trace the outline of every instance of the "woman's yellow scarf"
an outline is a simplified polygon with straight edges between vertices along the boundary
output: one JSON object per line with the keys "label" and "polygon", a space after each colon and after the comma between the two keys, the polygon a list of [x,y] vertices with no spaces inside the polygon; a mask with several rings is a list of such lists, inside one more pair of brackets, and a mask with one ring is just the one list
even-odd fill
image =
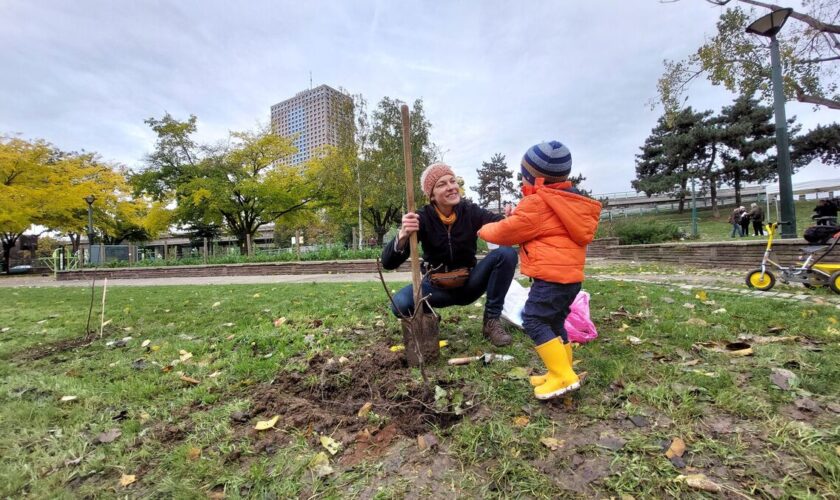
{"label": "woman's yellow scarf", "polygon": [[453,225],[457,218],[454,209],[452,215],[446,216],[440,211],[436,205],[434,205],[435,210],[438,216],[443,223],[448,226]]}

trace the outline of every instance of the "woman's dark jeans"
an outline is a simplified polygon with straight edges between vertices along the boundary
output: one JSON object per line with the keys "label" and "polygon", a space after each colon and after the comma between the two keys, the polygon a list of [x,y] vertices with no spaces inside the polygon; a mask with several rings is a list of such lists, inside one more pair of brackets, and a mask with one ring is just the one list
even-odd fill
{"label": "woman's dark jeans", "polygon": [[[498,318],[501,314],[505,297],[513,278],[518,260],[517,251],[509,247],[499,247],[480,260],[471,271],[469,278],[464,286],[451,289],[444,289],[432,286],[427,277],[423,280],[422,285],[423,296],[431,295],[428,301],[433,308],[441,308],[456,305],[467,305],[474,302],[486,292],[487,296],[484,314],[485,318]],[[396,316],[410,316],[414,309],[413,285],[408,285],[402,289],[393,297],[396,310],[392,304],[392,310]]]}

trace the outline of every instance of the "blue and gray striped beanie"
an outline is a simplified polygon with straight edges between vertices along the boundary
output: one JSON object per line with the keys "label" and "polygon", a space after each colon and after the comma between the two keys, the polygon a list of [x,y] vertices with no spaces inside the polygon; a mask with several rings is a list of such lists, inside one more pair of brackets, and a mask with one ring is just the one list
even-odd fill
{"label": "blue and gray striped beanie", "polygon": [[568,147],[557,141],[551,141],[538,144],[528,149],[522,159],[521,166],[522,179],[528,184],[535,185],[535,178],[541,177],[545,179],[545,184],[555,183],[565,181],[571,171],[572,161],[571,153]]}

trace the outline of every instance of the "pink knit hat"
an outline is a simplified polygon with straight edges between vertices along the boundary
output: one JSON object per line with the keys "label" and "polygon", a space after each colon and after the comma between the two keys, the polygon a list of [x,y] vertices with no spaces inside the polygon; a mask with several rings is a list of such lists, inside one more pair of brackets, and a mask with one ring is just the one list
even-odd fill
{"label": "pink knit hat", "polygon": [[431,199],[433,189],[435,185],[442,176],[449,175],[456,176],[450,166],[443,163],[435,163],[429,166],[421,173],[420,181],[423,192]]}

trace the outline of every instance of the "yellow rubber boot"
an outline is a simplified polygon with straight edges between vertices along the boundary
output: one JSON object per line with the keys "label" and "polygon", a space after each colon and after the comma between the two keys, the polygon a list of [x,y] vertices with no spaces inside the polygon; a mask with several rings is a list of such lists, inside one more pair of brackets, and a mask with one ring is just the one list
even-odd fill
{"label": "yellow rubber boot", "polygon": [[555,338],[535,348],[548,370],[545,383],[534,388],[534,394],[537,399],[544,400],[560,396],[580,388],[580,380],[573,370],[567,351],[559,338]]}
{"label": "yellow rubber boot", "polygon": [[[541,385],[545,383],[548,375],[548,372],[547,374],[531,376],[529,379],[530,384],[535,387]],[[570,362],[574,367],[573,350],[571,342],[563,344],[563,345],[566,350],[567,355]]]}

